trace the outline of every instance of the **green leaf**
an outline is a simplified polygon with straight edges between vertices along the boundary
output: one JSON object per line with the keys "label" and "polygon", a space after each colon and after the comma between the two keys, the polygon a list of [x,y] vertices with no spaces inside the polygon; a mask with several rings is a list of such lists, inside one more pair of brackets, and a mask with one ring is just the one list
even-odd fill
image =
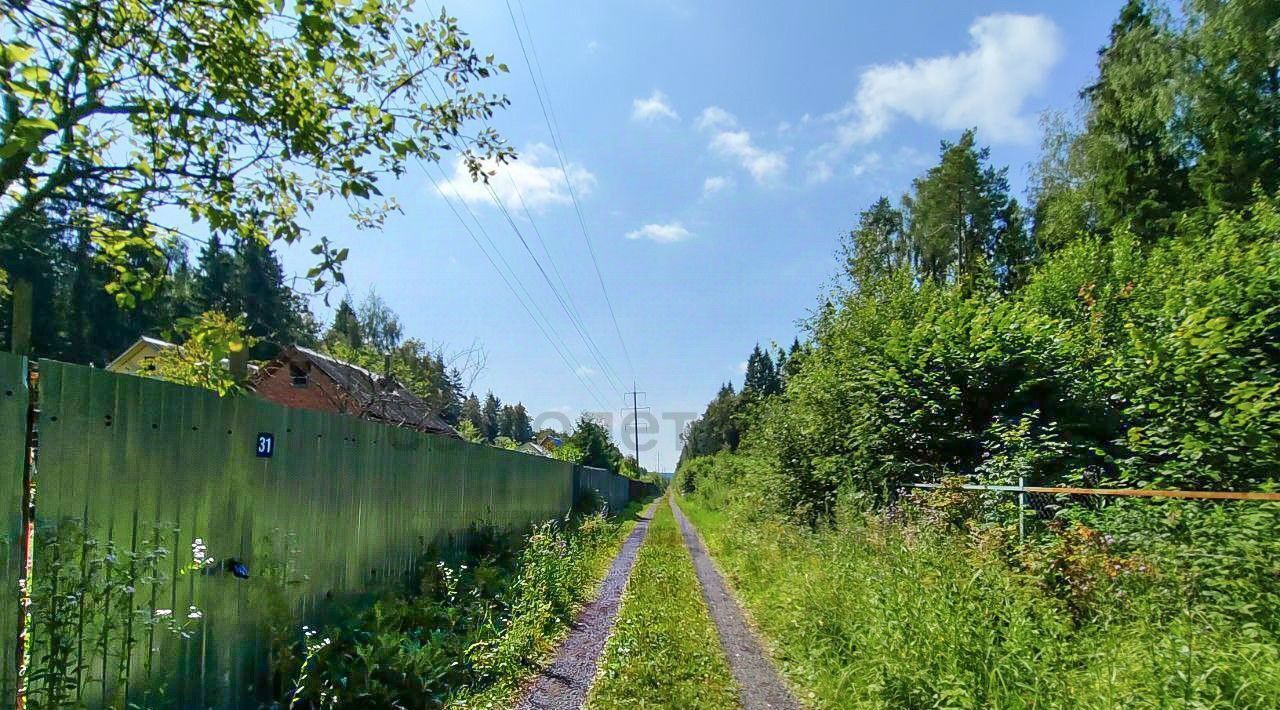
{"label": "green leaf", "polygon": [[25,61],[31,58],[36,53],[33,47],[5,43],[3,46],[3,61],[7,64],[12,64]]}
{"label": "green leaf", "polygon": [[39,82],[48,81],[52,76],[52,72],[43,67],[33,66],[28,66],[21,69],[21,74],[27,81],[34,82]]}
{"label": "green leaf", "polygon": [[19,138],[14,138],[0,145],[0,159],[8,158],[19,153],[27,147],[28,142]]}
{"label": "green leaf", "polygon": [[16,121],[16,128],[20,130],[24,129],[37,130],[49,132],[54,132],[58,130],[58,126],[51,120],[44,118],[24,118]]}

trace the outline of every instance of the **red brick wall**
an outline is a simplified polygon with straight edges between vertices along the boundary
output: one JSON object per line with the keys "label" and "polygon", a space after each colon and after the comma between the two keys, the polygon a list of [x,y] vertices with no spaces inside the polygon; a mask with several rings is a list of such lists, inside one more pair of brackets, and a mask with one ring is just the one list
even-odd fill
{"label": "red brick wall", "polygon": [[302,367],[309,370],[307,387],[293,386],[291,368],[286,363],[256,382],[255,393],[261,398],[287,407],[314,410],[335,413],[343,413],[343,408],[339,405],[345,400],[330,379],[318,370],[311,369],[309,363],[304,363]]}

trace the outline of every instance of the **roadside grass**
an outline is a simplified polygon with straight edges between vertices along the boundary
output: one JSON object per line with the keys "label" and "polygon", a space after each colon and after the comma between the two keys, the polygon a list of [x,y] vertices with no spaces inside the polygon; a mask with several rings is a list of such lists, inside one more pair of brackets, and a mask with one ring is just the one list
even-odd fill
{"label": "roadside grass", "polygon": [[644,545],[640,550],[622,600],[622,604],[586,706],[592,710],[610,710],[614,708],[737,708],[736,687],[704,601],[692,562],[670,508],[664,500],[659,502]]}
{"label": "roadside grass", "polygon": [[1070,608],[1030,577],[960,536],[936,534],[868,519],[817,532],[725,511],[710,511],[696,496],[680,499],[683,510],[699,530],[735,592],[771,644],[779,664],[805,703],[817,708],[1275,708],[1280,701],[1280,646],[1266,629],[1192,606],[1160,587],[1119,587],[1097,602],[1098,612],[1086,619],[1074,619]]}
{"label": "roadside grass", "polygon": [[292,640],[292,629],[282,630],[276,671],[283,680],[281,703],[290,707],[399,708],[508,708],[523,681],[547,662],[583,604],[592,598],[619,548],[638,523],[642,504],[634,503],[614,517],[582,508],[564,519],[541,523],[523,536],[483,533],[474,537],[462,559],[423,564],[405,589],[390,590],[370,607],[344,623],[307,630],[301,642]]}
{"label": "roadside grass", "polygon": [[583,606],[592,600],[597,589],[623,544],[639,522],[639,516],[652,501],[632,501],[618,514],[610,518],[613,528],[610,532],[607,544],[595,545],[585,551],[580,562],[584,573],[575,583],[571,593],[575,600],[571,616],[555,620],[555,625],[543,634],[521,665],[508,667],[487,688],[461,691],[446,706],[450,708],[471,708],[493,710],[509,708],[514,705],[516,696],[524,682],[551,661],[558,647],[568,633],[572,622]]}

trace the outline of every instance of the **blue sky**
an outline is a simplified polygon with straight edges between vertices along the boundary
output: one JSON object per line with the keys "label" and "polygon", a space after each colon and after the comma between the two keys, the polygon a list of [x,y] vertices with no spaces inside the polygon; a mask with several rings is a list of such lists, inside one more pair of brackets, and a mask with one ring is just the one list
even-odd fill
{"label": "blue sky", "polygon": [[[882,193],[896,199],[936,157],[939,141],[973,125],[1021,194],[1027,165],[1038,153],[1037,115],[1046,110],[1073,110],[1120,3],[796,2],[642,0],[627,2],[523,1],[532,46],[540,62],[569,173],[631,361],[618,341],[505,1],[448,7],[484,52],[493,52],[512,69],[485,89],[507,93],[513,105],[491,122],[522,155],[492,183],[555,284],[564,279],[567,297],[625,391],[634,379],[654,413],[699,413],[723,381],[741,382],[741,366],[756,341],[788,343],[834,271],[836,243],[862,209]],[[323,210],[312,227],[351,248],[346,277],[357,300],[373,285],[404,320],[406,333],[455,351],[480,342],[489,356],[475,386],[540,413],[621,408],[622,396],[591,354],[488,192],[471,187],[448,162],[439,173],[413,169],[388,190],[405,208],[379,233],[355,232]],[[464,214],[471,209],[558,335],[562,359],[458,222],[441,192]],[[667,419],[656,436],[664,470],[673,467],[679,450],[678,429]],[[281,249],[288,269],[301,273],[312,264],[305,249]],[[641,452],[646,467],[656,464],[655,449]]]}

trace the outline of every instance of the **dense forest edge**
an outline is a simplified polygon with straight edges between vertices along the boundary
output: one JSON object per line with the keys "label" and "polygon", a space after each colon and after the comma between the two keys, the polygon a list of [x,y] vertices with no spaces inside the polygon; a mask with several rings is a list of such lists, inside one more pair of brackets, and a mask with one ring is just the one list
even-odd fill
{"label": "dense forest edge", "polygon": [[[1176,12],[1155,3],[1127,2],[1098,56],[1098,75],[1081,93],[1080,117],[1046,116],[1044,146],[1021,203],[973,129],[941,145],[937,161],[896,201],[883,197],[861,211],[837,253],[839,277],[819,298],[794,344],[754,350],[741,388],[727,383],[687,431],[675,486],[793,682],[826,706],[1022,706],[1030,696],[1049,707],[1157,706],[1171,702],[1207,707],[1267,707],[1280,692],[1280,504],[1054,497],[1020,512],[1015,495],[964,491],[960,483],[1276,492],[1280,473],[1280,196],[1280,8],[1273,3],[1193,0]],[[921,482],[945,486],[929,494],[908,488]]]}

